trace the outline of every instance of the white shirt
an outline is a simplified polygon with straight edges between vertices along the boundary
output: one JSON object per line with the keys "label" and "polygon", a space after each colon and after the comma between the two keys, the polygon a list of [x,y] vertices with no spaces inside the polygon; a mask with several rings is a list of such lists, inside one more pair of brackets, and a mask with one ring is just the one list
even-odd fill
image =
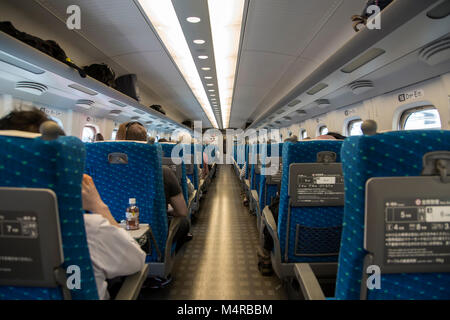
{"label": "white shirt", "polygon": [[111,279],[120,276],[130,275],[138,272],[144,267],[146,255],[139,245],[124,229],[111,225],[108,220],[98,214],[84,214],[85,226],[88,246],[93,267],[99,298],[105,300],[110,298],[107,288],[107,284],[106,279]]}

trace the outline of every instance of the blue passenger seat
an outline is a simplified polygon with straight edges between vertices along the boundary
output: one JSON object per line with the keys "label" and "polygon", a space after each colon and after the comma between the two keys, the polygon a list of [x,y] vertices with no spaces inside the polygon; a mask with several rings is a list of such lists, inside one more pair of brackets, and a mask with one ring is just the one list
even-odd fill
{"label": "blue passenger seat", "polygon": [[[336,299],[360,299],[361,276],[363,272],[363,260],[366,254],[363,243],[364,235],[365,188],[367,180],[373,177],[421,176],[423,156],[427,153],[434,151],[450,151],[450,131],[428,130],[419,130],[417,131],[400,131],[368,136],[351,137],[345,141],[342,150],[342,160],[346,187],[344,223],[339,261],[338,277],[336,287]],[[382,290],[368,291],[368,299],[450,299],[450,273],[428,273],[426,274],[382,274],[381,280]]]}
{"label": "blue passenger seat", "polygon": [[[268,228],[274,240],[274,250],[272,254],[272,265],[277,275],[281,278],[294,277],[294,263],[299,262],[327,263],[331,262],[335,264],[338,258],[339,243],[343,214],[343,206],[291,206],[291,200],[289,196],[289,177],[291,164],[302,163],[316,163],[319,152],[328,151],[336,154],[336,162],[340,163],[340,151],[343,141],[329,140],[322,140],[294,143],[284,143],[282,155],[282,174],[278,221],[276,226],[270,211],[266,205],[263,214],[263,222]],[[260,179],[263,186],[263,174]]]}
{"label": "blue passenger seat", "polygon": [[160,144],[150,145],[144,142],[124,141],[87,143],[86,173],[91,175],[103,200],[108,206],[112,214],[117,221],[124,220],[129,198],[135,198],[140,211],[140,222],[149,224],[158,247],[155,249],[152,243],[152,251],[146,261],[152,263],[150,267],[150,274],[164,276],[170,273],[173,264],[174,252],[174,244],[172,240],[178,224],[174,218],[169,229],[166,208],[162,170],[162,149]]}
{"label": "blue passenger seat", "polygon": [[[278,184],[267,184],[267,179],[265,174],[259,174],[259,181],[258,186],[259,208],[263,209],[272,202],[271,201],[276,194],[278,190]],[[266,162],[266,161],[270,161],[266,158],[279,158],[282,162],[283,143],[278,144],[267,145],[267,150],[263,150],[260,154],[261,160],[261,165],[259,169],[260,173]],[[272,154],[272,148],[274,148],[274,151],[279,154]]]}
{"label": "blue passenger seat", "polygon": [[[363,279],[367,272],[363,267],[366,259],[373,257],[366,249],[366,242],[370,232],[381,226],[370,224],[370,231],[366,229],[366,216],[368,212],[377,213],[372,207],[368,208],[366,202],[366,194],[368,182],[393,181],[394,177],[405,178],[395,180],[408,183],[408,179],[421,176],[424,165],[424,156],[433,152],[450,152],[450,131],[432,130],[416,130],[414,131],[400,131],[371,135],[351,137],[345,140],[341,152],[345,186],[345,205],[342,234],[335,294],[335,299],[342,300],[357,300],[361,299],[376,300],[423,300],[427,299],[446,300],[450,299],[450,272],[407,273],[408,265],[396,265],[398,272],[384,273],[380,268],[380,288],[373,288],[369,290],[366,283]],[[318,285],[314,280],[314,274],[307,264],[300,263],[295,266],[295,272],[303,293],[314,292],[314,296],[305,298],[309,299],[324,299],[324,295],[317,292]],[[393,190],[386,190],[384,195],[380,190],[372,200],[378,201],[384,197],[392,196]],[[377,243],[383,243],[383,231],[370,235]],[[384,219],[378,223],[387,223]],[[430,188],[430,193],[436,192]],[[380,230],[385,230],[383,225]]]}
{"label": "blue passenger seat", "polygon": [[[64,270],[70,265],[78,265],[81,270],[81,290],[71,290],[71,299],[78,300],[98,299],[98,294],[86,238],[82,207],[81,190],[81,183],[84,170],[85,150],[83,143],[75,137],[60,137],[52,141],[45,141],[38,137],[34,138],[27,138],[16,136],[5,136],[0,130],[0,147],[2,151],[0,155],[0,187],[51,189],[55,192],[57,199],[64,256]],[[11,300],[50,300],[63,298],[61,288],[22,287],[0,286],[0,300],[6,299]]]}

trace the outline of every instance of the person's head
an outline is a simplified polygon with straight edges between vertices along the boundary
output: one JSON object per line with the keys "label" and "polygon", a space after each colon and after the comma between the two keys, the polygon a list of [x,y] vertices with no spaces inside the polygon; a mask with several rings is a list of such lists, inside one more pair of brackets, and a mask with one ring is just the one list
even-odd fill
{"label": "person's head", "polygon": [[161,140],[160,138],[158,142],[161,143],[165,143],[170,142],[165,138],[161,138]]}
{"label": "person's head", "polygon": [[144,126],[140,123],[136,121],[132,121],[134,122],[127,122],[120,125],[118,131],[117,130],[116,140],[124,140],[143,141],[147,141],[147,131]]}
{"label": "person's head", "polygon": [[39,133],[39,129],[42,123],[47,121],[51,121],[44,112],[41,111],[36,108],[31,109],[33,110],[26,111],[18,110],[14,110],[4,117],[0,119],[0,130],[15,130],[31,132],[35,133]]}
{"label": "person's head", "polygon": [[328,132],[327,135],[330,136],[334,137],[337,140],[344,140],[348,137],[346,137],[338,133],[334,132]]}
{"label": "person's head", "polygon": [[104,141],[104,138],[102,134],[101,133],[97,133],[95,139],[95,141]]}
{"label": "person's head", "polygon": [[317,137],[313,140],[336,140],[336,138],[330,135],[322,135]]}
{"label": "person's head", "polygon": [[290,142],[294,143],[298,142],[298,137],[295,135],[292,136],[284,140],[286,141],[283,142]]}

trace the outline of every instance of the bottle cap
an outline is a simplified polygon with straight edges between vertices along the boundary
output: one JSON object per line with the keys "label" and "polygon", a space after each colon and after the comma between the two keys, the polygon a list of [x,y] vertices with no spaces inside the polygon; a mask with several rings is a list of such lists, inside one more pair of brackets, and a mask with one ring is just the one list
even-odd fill
{"label": "bottle cap", "polygon": [[129,200],[129,204],[134,205],[136,204],[136,199],[134,198],[130,198]]}

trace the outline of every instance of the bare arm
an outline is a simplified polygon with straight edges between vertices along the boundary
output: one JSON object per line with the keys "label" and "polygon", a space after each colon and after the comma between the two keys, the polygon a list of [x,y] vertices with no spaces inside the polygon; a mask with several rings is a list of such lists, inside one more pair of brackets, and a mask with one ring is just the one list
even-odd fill
{"label": "bare arm", "polygon": [[96,188],[92,178],[88,175],[84,174],[82,182],[82,195],[83,209],[91,212],[99,214],[109,221],[110,224],[117,227],[121,227],[113,217],[108,207],[102,200]]}

